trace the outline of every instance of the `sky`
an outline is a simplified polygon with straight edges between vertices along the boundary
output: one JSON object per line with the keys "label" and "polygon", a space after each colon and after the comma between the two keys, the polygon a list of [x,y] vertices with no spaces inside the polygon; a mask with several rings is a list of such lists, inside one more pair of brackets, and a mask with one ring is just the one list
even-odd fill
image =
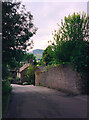
{"label": "sky", "polygon": [[34,24],[38,29],[36,33],[36,35],[35,35],[30,39],[33,40],[34,44],[34,45],[33,49],[28,50],[31,51],[35,49],[47,49],[45,48],[49,45],[48,41],[51,40],[53,40],[52,32],[55,30],[58,30],[59,26],[58,28],[57,22],[59,24],[61,23],[61,19],[64,19],[64,17],[70,15],[68,14],[72,15],[75,12],[76,13],[80,11],[82,12],[83,10],[86,14],[87,12],[87,1],[85,0],[86,1],[82,0],[85,2],[79,2],[76,0],[75,1],[77,2],[59,2],[57,1],[59,0],[55,0],[58,2],[42,2],[38,1],[39,2],[33,1],[35,2],[30,2],[27,0],[22,0],[22,5],[23,3],[26,7],[26,10],[31,12],[30,13],[33,15],[33,22]]}

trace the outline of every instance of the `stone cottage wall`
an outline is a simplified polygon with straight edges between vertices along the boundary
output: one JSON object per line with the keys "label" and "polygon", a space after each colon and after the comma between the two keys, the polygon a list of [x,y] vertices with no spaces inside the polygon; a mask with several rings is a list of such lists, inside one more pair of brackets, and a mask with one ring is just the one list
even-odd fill
{"label": "stone cottage wall", "polygon": [[81,94],[81,91],[82,87],[81,89],[82,82],[81,77],[79,73],[75,71],[72,71],[72,66],[70,65],[61,65],[58,67],[53,67],[51,68],[47,71],[43,71],[43,73],[40,69],[36,69],[35,74],[35,85],[42,85],[48,87],[53,88],[64,91],[71,92],[69,93]]}
{"label": "stone cottage wall", "polygon": [[24,70],[20,72],[21,79],[20,77],[21,82],[26,82],[26,78],[25,78],[27,70],[27,68],[24,69]]}

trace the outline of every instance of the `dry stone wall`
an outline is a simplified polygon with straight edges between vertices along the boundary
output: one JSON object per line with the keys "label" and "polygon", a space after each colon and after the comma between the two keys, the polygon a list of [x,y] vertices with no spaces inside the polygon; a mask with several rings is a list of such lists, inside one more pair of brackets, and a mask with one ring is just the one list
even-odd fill
{"label": "dry stone wall", "polygon": [[70,93],[81,94],[82,90],[81,85],[82,87],[82,82],[81,75],[76,71],[72,71],[72,66],[70,65],[61,65],[57,67],[52,67],[47,71],[41,71],[40,68],[37,68],[35,72],[35,85],[42,85],[47,87],[54,88],[60,90],[65,91]]}

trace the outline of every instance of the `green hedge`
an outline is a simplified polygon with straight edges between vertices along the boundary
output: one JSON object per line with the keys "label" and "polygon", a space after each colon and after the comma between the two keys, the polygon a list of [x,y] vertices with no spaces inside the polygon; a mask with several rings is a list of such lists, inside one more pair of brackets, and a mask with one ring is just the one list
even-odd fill
{"label": "green hedge", "polygon": [[9,81],[7,79],[6,81],[2,81],[2,114],[4,115],[7,103],[8,99],[9,96],[12,89],[12,88]]}

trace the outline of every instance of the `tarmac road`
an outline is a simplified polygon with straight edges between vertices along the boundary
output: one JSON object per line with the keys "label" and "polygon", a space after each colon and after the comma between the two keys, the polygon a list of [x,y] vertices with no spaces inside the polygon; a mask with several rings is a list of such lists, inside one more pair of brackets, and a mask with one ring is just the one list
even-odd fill
{"label": "tarmac road", "polygon": [[6,113],[4,117],[5,118],[87,118],[87,104],[86,95],[82,100],[82,97],[76,96],[68,96],[65,94],[59,91],[52,89],[40,86],[26,85],[18,85],[12,84],[13,89],[10,96],[7,109],[6,108]]}

